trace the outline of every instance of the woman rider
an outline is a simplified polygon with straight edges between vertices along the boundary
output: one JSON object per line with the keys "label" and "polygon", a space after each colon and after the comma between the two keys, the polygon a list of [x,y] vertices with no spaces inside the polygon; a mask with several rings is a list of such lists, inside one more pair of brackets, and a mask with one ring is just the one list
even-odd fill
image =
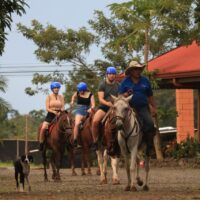
{"label": "woman rider", "polygon": [[39,145],[39,150],[41,151],[43,150],[44,142],[45,137],[44,136],[46,130],[48,130],[48,127],[49,125],[57,115],[58,117],[59,115],[61,113],[59,112],[64,110],[64,97],[58,93],[61,87],[61,84],[58,82],[52,82],[50,86],[52,93],[46,97],[46,103],[45,101],[47,114],[45,119],[40,130],[39,139],[40,147]]}
{"label": "woman rider", "polygon": [[95,108],[95,104],[94,95],[89,91],[86,83],[82,82],[80,82],[77,86],[77,90],[73,95],[71,99],[71,106],[73,106],[76,98],[76,100],[77,106],[75,112],[75,124],[73,134],[73,140],[72,142],[74,147],[76,147],[78,145],[78,141],[77,140],[78,136],[79,126],[83,118],[88,115],[91,111],[91,110]]}
{"label": "woman rider", "polygon": [[115,81],[117,72],[116,68],[112,66],[111,66],[106,69],[106,79],[102,82],[100,83],[98,91],[98,97],[100,104],[100,105],[94,116],[92,126],[92,131],[94,146],[94,147],[97,151],[98,146],[99,128],[100,123],[108,111],[111,106],[113,105],[111,101],[111,95],[118,96],[119,83]]}

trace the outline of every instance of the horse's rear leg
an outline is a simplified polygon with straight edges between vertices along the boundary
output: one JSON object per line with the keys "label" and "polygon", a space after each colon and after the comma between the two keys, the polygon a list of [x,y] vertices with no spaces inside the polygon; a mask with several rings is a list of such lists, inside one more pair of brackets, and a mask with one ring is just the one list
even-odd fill
{"label": "horse's rear leg", "polygon": [[85,155],[84,148],[81,152],[81,170],[82,176],[86,175],[85,170]]}
{"label": "horse's rear leg", "polygon": [[100,184],[107,184],[107,179],[104,167],[105,165],[104,161],[106,160],[104,158],[103,160],[102,152],[99,150],[96,151],[97,155],[98,163],[100,170]]}
{"label": "horse's rear leg", "polygon": [[87,149],[83,149],[83,151],[84,161],[82,162],[86,162],[87,166],[87,175],[92,175],[90,166],[89,153],[89,148],[85,148]]}
{"label": "horse's rear leg", "polygon": [[74,159],[75,155],[74,157],[74,151],[72,148],[69,152],[69,158],[71,165],[72,172],[72,176],[76,176],[77,174],[75,170]]}
{"label": "horse's rear leg", "polygon": [[150,161],[150,157],[148,156],[147,156],[145,158],[145,182],[143,188],[143,190],[148,191],[149,189],[148,184],[149,172],[150,168],[149,165]]}
{"label": "horse's rear leg", "polygon": [[113,173],[112,183],[113,185],[117,185],[121,183],[120,182],[118,175],[118,169],[119,159],[117,158],[112,158],[111,156],[111,162]]}

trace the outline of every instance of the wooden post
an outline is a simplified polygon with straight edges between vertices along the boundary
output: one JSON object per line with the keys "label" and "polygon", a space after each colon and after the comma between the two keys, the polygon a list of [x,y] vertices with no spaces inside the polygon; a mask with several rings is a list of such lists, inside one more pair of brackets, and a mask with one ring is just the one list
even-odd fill
{"label": "wooden post", "polygon": [[28,155],[28,115],[26,115],[26,119],[25,130],[25,155]]}
{"label": "wooden post", "polygon": [[161,160],[160,161],[164,159],[163,156],[163,154],[161,148],[161,143],[160,136],[159,127],[158,120],[157,116],[154,116],[153,119],[156,129],[156,135],[154,137],[154,144],[156,155],[157,160]]}

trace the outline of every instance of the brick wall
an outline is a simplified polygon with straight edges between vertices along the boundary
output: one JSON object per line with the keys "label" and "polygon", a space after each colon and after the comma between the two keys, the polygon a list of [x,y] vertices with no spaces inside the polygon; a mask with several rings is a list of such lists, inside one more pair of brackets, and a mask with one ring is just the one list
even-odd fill
{"label": "brick wall", "polygon": [[188,136],[193,137],[194,137],[194,97],[193,90],[187,89],[179,89],[177,90],[176,91],[176,107],[178,116],[177,117],[177,142],[179,142],[179,143],[187,138]]}

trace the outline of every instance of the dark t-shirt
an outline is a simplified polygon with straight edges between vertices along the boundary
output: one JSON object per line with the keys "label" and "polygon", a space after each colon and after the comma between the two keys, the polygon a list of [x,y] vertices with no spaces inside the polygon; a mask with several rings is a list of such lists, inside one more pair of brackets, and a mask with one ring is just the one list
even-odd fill
{"label": "dark t-shirt", "polygon": [[104,92],[104,99],[107,101],[111,101],[111,97],[110,95],[118,96],[119,87],[119,83],[118,82],[114,82],[111,84],[106,83],[106,81],[104,81],[100,83],[98,91]]}

